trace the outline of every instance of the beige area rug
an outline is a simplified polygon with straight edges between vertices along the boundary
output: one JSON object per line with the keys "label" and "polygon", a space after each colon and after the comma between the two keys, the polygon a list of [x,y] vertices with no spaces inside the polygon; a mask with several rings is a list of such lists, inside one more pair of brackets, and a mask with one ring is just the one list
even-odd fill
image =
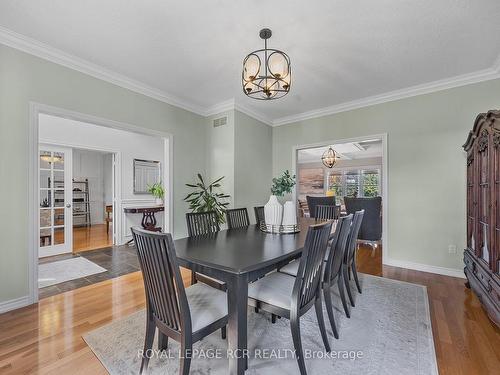
{"label": "beige area rug", "polygon": [[[335,286],[333,291],[336,304],[335,314],[340,337],[337,341],[331,333],[325,310],[325,317],[332,349],[332,353],[325,353],[313,308],[301,320],[302,343],[306,352],[306,366],[310,375],[352,374],[375,375],[433,375],[438,373],[431,326],[427,292],[424,286],[361,274],[363,294],[356,294],[356,304],[349,319],[344,315]],[[293,344],[288,320],[282,319],[271,325],[269,314],[256,313],[248,309],[248,347],[250,352],[249,367],[246,374],[259,375],[299,374],[297,363],[293,355]],[[84,339],[110,374],[138,374],[140,363],[139,351],[143,348],[145,325],[145,312],[141,311],[85,334]],[[212,375],[228,373],[227,342],[221,339],[220,332],[216,332],[192,346],[195,353],[191,362],[191,374]],[[178,374],[179,368],[178,350],[179,344],[169,339],[169,350],[151,358],[149,368],[151,374]],[[156,338],[153,348],[157,349]]]}

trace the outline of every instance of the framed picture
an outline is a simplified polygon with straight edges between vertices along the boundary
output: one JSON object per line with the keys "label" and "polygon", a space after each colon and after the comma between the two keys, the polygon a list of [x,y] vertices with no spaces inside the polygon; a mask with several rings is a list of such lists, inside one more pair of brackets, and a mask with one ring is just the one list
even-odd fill
{"label": "framed picture", "polygon": [[324,195],[324,168],[304,168],[299,170],[299,195]]}

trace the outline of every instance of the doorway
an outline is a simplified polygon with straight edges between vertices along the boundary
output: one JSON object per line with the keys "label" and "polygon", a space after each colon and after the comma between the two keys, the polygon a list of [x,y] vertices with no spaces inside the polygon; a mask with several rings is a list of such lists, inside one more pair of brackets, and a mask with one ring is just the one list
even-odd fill
{"label": "doorway", "polygon": [[[360,232],[357,264],[375,274],[382,275],[382,266],[385,262],[388,247],[387,234],[387,134],[328,141],[295,147],[293,151],[293,165],[297,180],[294,195],[299,216],[310,216],[307,200],[308,196],[322,196],[331,197],[334,204],[339,206],[342,214],[352,213],[354,206],[365,205],[365,217],[363,225],[369,225],[370,231],[370,235],[362,236],[363,228]],[[331,149],[335,154],[335,161],[328,159],[323,160],[324,155],[331,156]]]}
{"label": "doorway", "polygon": [[[29,230],[30,246],[30,296],[33,303],[38,301],[39,295],[45,297],[140,270],[135,249],[124,245],[131,238],[130,227],[140,225],[141,219],[139,215],[127,214],[125,208],[158,204],[155,198],[147,193],[135,191],[134,159],[153,160],[158,163],[159,177],[165,188],[164,211],[156,217],[163,230],[171,232],[172,228],[172,138],[169,134],[31,102],[30,133],[30,197],[29,206],[32,223]],[[48,293],[40,293],[39,285]]]}

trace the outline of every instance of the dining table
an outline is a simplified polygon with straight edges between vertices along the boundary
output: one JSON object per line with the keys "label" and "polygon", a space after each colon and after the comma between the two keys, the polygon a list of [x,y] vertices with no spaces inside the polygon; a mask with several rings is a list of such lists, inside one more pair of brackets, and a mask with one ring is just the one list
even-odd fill
{"label": "dining table", "polygon": [[179,265],[195,272],[209,276],[225,282],[226,286],[228,302],[228,324],[227,331],[229,368],[227,372],[231,375],[240,375],[245,373],[248,365],[247,334],[248,284],[275,270],[300,256],[303,248],[309,225],[317,223],[316,219],[306,218],[298,218],[299,232],[291,234],[273,234],[264,232],[256,225],[219,231],[215,233],[178,239],[174,241]]}

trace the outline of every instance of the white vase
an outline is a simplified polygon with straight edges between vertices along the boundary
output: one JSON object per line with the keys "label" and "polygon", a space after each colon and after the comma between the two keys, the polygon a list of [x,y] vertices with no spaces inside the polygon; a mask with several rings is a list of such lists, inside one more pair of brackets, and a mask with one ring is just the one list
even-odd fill
{"label": "white vase", "polygon": [[271,195],[269,201],[265,204],[264,209],[265,220],[266,224],[273,225],[280,225],[282,221],[283,211],[283,206],[279,202],[275,195]]}
{"label": "white vase", "polygon": [[162,205],[163,205],[163,199],[159,198],[156,198],[155,200],[155,204],[159,206]]}
{"label": "white vase", "polygon": [[297,220],[295,204],[291,201],[286,201],[284,205],[284,209],[283,216],[282,225],[289,225],[287,226],[295,225],[297,224]]}

